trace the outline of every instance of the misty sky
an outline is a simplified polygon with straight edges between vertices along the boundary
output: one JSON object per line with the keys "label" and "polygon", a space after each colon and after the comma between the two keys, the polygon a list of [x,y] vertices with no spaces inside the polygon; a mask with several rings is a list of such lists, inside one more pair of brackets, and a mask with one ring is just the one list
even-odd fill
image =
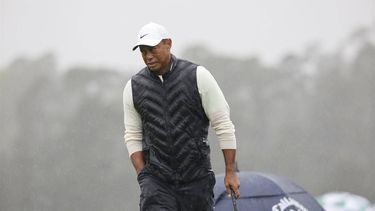
{"label": "misty sky", "polygon": [[212,0],[190,0],[186,1],[170,0],[151,1],[105,0],[0,0],[0,67],[8,65],[10,61],[19,56],[34,58],[42,55],[47,52],[54,52],[57,56],[60,67],[64,69],[76,65],[104,66],[124,70],[135,67],[143,66],[139,53],[131,51],[139,29],[145,24],[152,21],[162,24],[169,30],[173,37],[173,52],[178,56],[187,46],[197,43],[203,44],[219,53],[237,56],[251,56],[258,55],[264,62],[276,62],[279,57],[288,52],[299,52],[307,45],[318,41],[326,50],[333,49],[358,27],[375,27],[375,0],[239,0],[226,1]]}

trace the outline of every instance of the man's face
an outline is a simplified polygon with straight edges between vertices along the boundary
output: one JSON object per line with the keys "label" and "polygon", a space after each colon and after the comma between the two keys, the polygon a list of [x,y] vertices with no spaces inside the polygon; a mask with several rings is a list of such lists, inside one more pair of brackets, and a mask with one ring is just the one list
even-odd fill
{"label": "man's face", "polygon": [[142,56],[143,59],[148,68],[152,71],[157,73],[158,74],[164,74],[169,66],[171,54],[170,55],[171,41],[170,39],[165,39],[167,40],[162,40],[158,45],[151,47],[153,46],[147,46],[143,45],[139,46]]}

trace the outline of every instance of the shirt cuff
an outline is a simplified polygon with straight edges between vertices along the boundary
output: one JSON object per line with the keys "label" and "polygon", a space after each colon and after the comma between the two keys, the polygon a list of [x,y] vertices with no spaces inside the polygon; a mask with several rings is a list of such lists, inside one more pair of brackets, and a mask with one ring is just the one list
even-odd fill
{"label": "shirt cuff", "polygon": [[235,149],[237,148],[236,143],[235,141],[223,141],[218,145],[220,145],[220,149]]}
{"label": "shirt cuff", "polygon": [[142,142],[138,141],[128,141],[127,140],[126,145],[129,155],[129,157],[135,152],[142,151]]}

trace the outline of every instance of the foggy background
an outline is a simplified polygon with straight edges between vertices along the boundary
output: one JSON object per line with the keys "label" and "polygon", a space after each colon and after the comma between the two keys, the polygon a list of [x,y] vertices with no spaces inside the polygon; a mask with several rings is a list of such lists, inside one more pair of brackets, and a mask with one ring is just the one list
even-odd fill
{"label": "foggy background", "polygon": [[[346,191],[363,196],[375,203],[374,179],[375,175],[375,0],[297,0],[275,1],[266,0],[236,1],[200,1],[196,0],[181,2],[169,0],[148,2],[69,0],[62,1],[40,0],[0,0],[0,211],[42,210],[138,210],[139,187],[123,141],[123,123],[122,92],[126,83],[143,65],[139,51],[131,52],[139,29],[150,20],[165,25],[173,37],[173,53],[178,57],[189,59],[208,68],[219,83],[231,108],[231,116],[236,128],[238,144],[238,164],[241,171],[259,171],[287,177],[301,186],[314,196],[333,191]],[[212,161],[216,173],[222,173],[225,168],[215,135],[211,132]]]}

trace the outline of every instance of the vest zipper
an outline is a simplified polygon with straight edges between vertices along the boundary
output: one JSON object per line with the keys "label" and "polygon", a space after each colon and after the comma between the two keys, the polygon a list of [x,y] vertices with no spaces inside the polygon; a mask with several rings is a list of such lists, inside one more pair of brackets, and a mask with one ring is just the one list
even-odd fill
{"label": "vest zipper", "polygon": [[177,163],[176,162],[176,152],[174,146],[174,144],[171,137],[171,128],[169,122],[170,117],[169,116],[169,111],[167,97],[167,88],[165,84],[167,82],[164,80],[165,81],[161,81],[162,85],[163,95],[163,100],[164,118],[167,136],[167,141],[170,145],[170,154],[172,171],[173,171],[172,179],[175,181],[177,180],[176,167]]}

